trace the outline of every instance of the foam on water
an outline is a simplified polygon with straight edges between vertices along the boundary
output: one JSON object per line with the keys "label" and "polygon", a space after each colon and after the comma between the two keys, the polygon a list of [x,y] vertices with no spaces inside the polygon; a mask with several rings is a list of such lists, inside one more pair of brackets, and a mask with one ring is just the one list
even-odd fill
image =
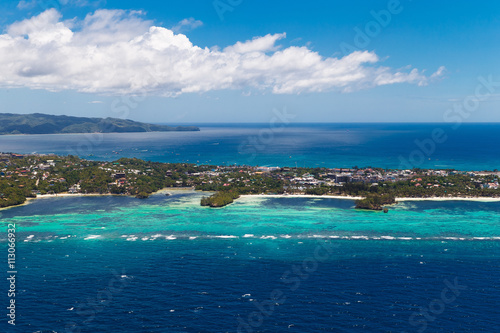
{"label": "foam on water", "polygon": [[268,235],[266,236],[261,236],[260,239],[277,239],[277,238],[276,236]]}
{"label": "foam on water", "polygon": [[101,235],[90,235],[86,237],[85,236],[84,240],[89,240],[101,238]]}
{"label": "foam on water", "polygon": [[[249,239],[271,240],[310,239],[339,240],[368,241],[438,241],[442,242],[451,241],[500,241],[500,236],[487,236],[481,237],[477,236],[471,237],[443,236],[420,237],[381,235],[383,236],[365,235],[336,235],[326,234],[322,235],[316,234],[315,235],[293,234],[263,235],[245,234],[240,236],[238,235],[191,235],[185,234],[171,234],[166,236],[161,234],[143,235],[132,235],[126,234],[118,236],[118,239],[124,239],[127,241],[135,241],[139,240],[143,241],[176,240],[204,240],[213,239],[228,240]],[[29,235],[23,242],[53,241],[56,240],[65,240],[72,237],[69,235],[62,236],[56,235],[43,236]],[[114,240],[116,236],[105,234],[98,235],[94,234],[82,238],[85,240]]]}
{"label": "foam on water", "polygon": [[[423,240],[427,241],[431,240],[436,241],[495,241],[500,240],[500,236],[477,236],[469,237],[447,236],[412,237],[408,236],[390,235],[344,235],[326,234],[322,235],[294,234],[261,235],[257,234],[252,236],[246,235],[221,235],[203,234],[191,235],[184,233],[182,234],[176,234],[164,235],[158,234],[150,235],[146,234],[138,235],[123,235],[117,236],[109,234],[94,234],[82,237],[85,240],[95,240],[99,239],[104,240],[114,239],[117,237],[121,239],[130,239],[146,241],[166,239],[164,240],[182,240],[187,239],[191,240],[200,239],[200,240],[207,239],[238,239],[242,238],[251,239],[266,239],[270,240],[283,239],[333,239],[356,240],[377,240],[390,241],[394,240],[411,241]],[[44,240],[64,240],[72,237],[68,235],[46,235],[44,236],[35,234],[26,239],[31,241],[35,239]]]}

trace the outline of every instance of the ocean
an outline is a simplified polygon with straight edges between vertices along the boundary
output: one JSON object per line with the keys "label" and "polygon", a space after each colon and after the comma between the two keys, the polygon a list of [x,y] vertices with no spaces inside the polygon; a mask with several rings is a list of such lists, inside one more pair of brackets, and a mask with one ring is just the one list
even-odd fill
{"label": "ocean", "polygon": [[[35,200],[26,205],[0,211],[3,275],[0,281],[4,313],[0,332],[415,332],[499,332],[500,281],[500,202],[444,201],[406,201],[393,206],[388,214],[354,210],[354,201],[346,199],[253,196],[242,198],[222,209],[201,208],[199,201],[203,193],[187,190],[174,190],[169,197],[160,192],[144,200],[120,196],[54,198]],[[396,168],[401,156],[409,157],[416,148],[415,139],[431,149],[428,139],[437,125],[351,125],[293,125],[273,134],[273,140],[262,141],[268,125],[213,126],[189,133],[111,134],[93,137],[80,135],[0,136],[0,151],[54,153],[77,153],[87,158],[108,160],[131,156],[158,161],[189,161],[195,163],[352,167],[368,165]],[[463,170],[495,169],[500,165],[496,135],[500,125],[474,125],[449,130],[449,138],[441,143],[435,141],[435,151],[422,162],[422,166],[442,165]],[[16,225],[16,326],[8,325],[7,230],[10,223]]]}
{"label": "ocean", "polygon": [[413,167],[442,169],[449,168],[464,170],[494,170],[500,167],[500,147],[498,137],[500,124],[462,124],[456,128],[451,124],[234,124],[203,124],[199,132],[128,133],[96,134],[24,135],[0,136],[0,151],[23,153],[52,153],[64,155],[71,154],[94,160],[113,160],[123,157],[132,157],[161,162],[185,162],[197,164],[283,166],[349,168],[354,166],[408,169]]}

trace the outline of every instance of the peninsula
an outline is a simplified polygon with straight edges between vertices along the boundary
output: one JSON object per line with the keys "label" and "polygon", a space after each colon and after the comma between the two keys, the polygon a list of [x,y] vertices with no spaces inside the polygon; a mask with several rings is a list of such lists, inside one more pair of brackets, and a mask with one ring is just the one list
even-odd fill
{"label": "peninsula", "polygon": [[82,133],[114,133],[137,132],[155,132],[178,131],[199,131],[199,128],[194,126],[179,126],[175,127],[171,126],[148,124],[125,119],[111,118],[94,118],[50,115],[37,113],[24,115],[5,113],[0,113],[0,135],[13,134],[59,134]]}
{"label": "peninsula", "polygon": [[500,198],[499,178],[500,174],[497,170],[491,171],[469,171],[420,169],[404,170],[393,170],[367,167],[347,169],[238,166],[224,166],[150,162],[134,158],[123,158],[113,162],[90,161],[74,156],[63,156],[32,154],[26,155],[10,153],[0,153],[0,207],[7,207],[22,204],[29,198],[35,198],[39,195],[67,193],[74,194],[128,195],[144,198],[161,189],[171,187],[190,187],[203,191],[216,192],[202,199],[201,205],[213,207],[221,207],[231,203],[241,195],[315,195],[354,198],[365,198],[356,202],[358,208],[381,210],[383,206],[394,203],[394,198],[413,199],[438,198],[452,200],[459,198]]}

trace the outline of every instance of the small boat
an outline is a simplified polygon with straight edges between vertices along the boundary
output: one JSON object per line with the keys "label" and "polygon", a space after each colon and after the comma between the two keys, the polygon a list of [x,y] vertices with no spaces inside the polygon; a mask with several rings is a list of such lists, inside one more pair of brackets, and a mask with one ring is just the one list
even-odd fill
{"label": "small boat", "polygon": [[168,192],[166,192],[165,195],[167,196],[171,196],[172,194]]}

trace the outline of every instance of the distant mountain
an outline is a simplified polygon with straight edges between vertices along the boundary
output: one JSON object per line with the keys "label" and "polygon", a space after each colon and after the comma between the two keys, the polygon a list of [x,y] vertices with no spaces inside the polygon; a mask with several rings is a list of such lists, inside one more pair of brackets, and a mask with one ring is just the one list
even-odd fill
{"label": "distant mountain", "polygon": [[4,113],[0,113],[0,135],[13,134],[52,134],[75,133],[114,133],[137,132],[155,132],[178,131],[199,131],[199,128],[194,126],[179,126],[175,127],[162,125],[156,125],[138,122],[130,120],[113,118],[93,118],[66,116],[59,116],[36,113],[24,115]]}

